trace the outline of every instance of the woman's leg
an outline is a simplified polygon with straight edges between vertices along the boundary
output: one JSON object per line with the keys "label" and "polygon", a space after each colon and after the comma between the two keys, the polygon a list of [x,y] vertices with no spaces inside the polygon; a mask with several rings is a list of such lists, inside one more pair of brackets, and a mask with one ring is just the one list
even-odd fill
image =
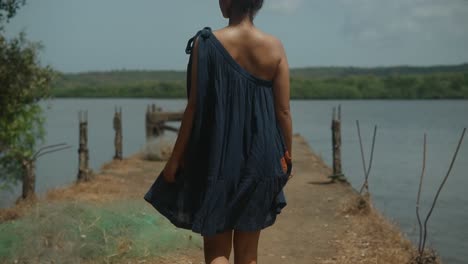
{"label": "woman's leg", "polygon": [[234,231],[234,256],[235,264],[257,264],[257,255],[259,238],[260,234],[260,230],[258,231],[250,232]]}
{"label": "woman's leg", "polygon": [[207,236],[203,237],[204,239],[204,248],[205,260],[206,264],[229,264],[229,259],[231,251],[232,245],[232,230],[231,230],[212,236]]}

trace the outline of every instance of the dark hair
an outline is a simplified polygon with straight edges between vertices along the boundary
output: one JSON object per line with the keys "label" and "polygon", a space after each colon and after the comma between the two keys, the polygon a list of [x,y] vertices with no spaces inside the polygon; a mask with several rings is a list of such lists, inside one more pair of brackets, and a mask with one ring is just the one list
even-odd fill
{"label": "dark hair", "polygon": [[244,14],[248,13],[250,15],[251,19],[253,19],[257,12],[262,8],[264,0],[232,0],[232,10],[234,10],[239,13]]}

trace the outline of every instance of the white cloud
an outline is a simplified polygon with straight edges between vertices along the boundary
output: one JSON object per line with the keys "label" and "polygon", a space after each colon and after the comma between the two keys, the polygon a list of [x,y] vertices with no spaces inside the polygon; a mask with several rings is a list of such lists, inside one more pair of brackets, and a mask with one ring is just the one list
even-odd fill
{"label": "white cloud", "polygon": [[394,0],[390,1],[386,0],[339,0],[346,14],[345,23],[343,29],[345,34],[361,39],[368,40],[388,40],[394,38],[401,38],[413,34],[418,34],[426,39],[448,34],[462,36],[468,36],[468,0]]}
{"label": "white cloud", "polygon": [[266,1],[267,6],[271,9],[277,12],[282,13],[289,14],[293,13],[300,8],[303,3],[303,0],[271,0],[267,2]]}
{"label": "white cloud", "polygon": [[414,8],[413,13],[416,17],[446,17],[451,15],[456,12],[455,8],[457,8],[453,5],[449,5],[433,4],[431,5],[424,5],[418,6]]}

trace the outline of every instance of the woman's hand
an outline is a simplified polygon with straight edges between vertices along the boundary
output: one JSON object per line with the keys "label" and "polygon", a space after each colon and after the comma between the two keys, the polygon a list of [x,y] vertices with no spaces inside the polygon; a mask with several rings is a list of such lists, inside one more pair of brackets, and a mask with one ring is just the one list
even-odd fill
{"label": "woman's hand", "polygon": [[288,181],[293,177],[295,173],[295,169],[293,168],[292,167],[291,172],[288,178]]}
{"label": "woman's hand", "polygon": [[163,170],[163,176],[165,181],[170,183],[174,183],[175,181],[175,177],[179,166],[178,162],[177,162],[171,158],[171,159],[168,160]]}

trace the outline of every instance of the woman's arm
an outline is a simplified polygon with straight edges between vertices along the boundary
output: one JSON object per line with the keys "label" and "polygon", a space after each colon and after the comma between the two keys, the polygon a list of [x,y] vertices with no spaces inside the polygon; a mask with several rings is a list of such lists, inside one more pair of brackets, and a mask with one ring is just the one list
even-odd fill
{"label": "woman's arm", "polygon": [[169,182],[174,182],[176,173],[178,168],[183,161],[183,157],[191,134],[196,107],[197,81],[198,47],[198,37],[195,41],[192,55],[191,78],[190,95],[183,116],[178,134],[171,156],[165,166],[163,173],[165,180]]}
{"label": "woman's arm", "polygon": [[275,113],[281,129],[283,133],[286,145],[288,151],[290,156],[292,156],[292,120],[290,110],[290,88],[289,67],[285,51],[283,45],[279,41],[280,51],[281,57],[276,70],[275,76],[273,80],[273,86],[275,102]]}

